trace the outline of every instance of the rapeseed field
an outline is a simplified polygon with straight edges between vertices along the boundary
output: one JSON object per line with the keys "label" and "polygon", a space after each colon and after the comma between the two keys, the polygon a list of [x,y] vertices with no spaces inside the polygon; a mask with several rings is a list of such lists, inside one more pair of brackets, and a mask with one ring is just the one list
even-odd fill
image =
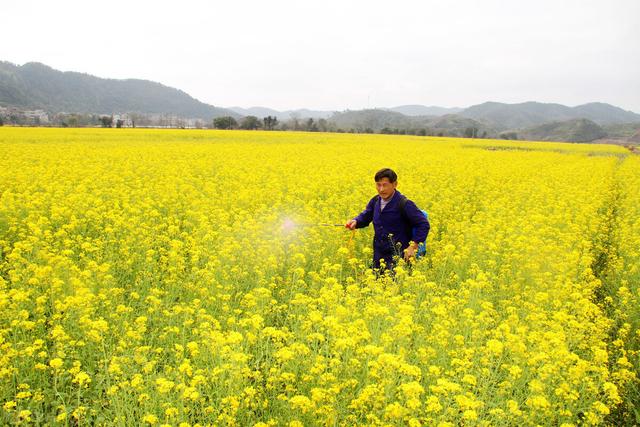
{"label": "rapeseed field", "polygon": [[[25,425],[304,426],[400,425],[429,426],[598,425],[633,419],[640,336],[640,158],[614,146],[372,135],[223,131],[91,129],[74,130],[0,128],[0,423]],[[342,224],[360,212],[375,193],[373,174],[382,167],[392,167],[399,175],[398,189],[428,212],[431,224],[426,257],[411,265],[400,263],[395,278],[377,277],[370,271],[372,228],[350,231],[320,224]]]}

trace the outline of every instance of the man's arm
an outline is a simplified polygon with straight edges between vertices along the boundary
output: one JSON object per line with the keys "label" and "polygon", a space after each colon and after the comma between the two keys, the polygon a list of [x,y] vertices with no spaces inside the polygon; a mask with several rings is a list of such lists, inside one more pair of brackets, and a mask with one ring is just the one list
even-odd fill
{"label": "man's arm", "polygon": [[430,228],[430,224],[423,212],[419,210],[413,201],[407,200],[405,207],[405,213],[407,218],[410,223],[415,229],[415,233],[412,240],[417,243],[425,242],[427,238]]}
{"label": "man's arm", "polygon": [[[377,196],[371,199],[367,205],[364,211],[363,211],[356,217],[348,222],[347,222],[346,226],[353,229],[356,228],[362,228],[366,227],[370,224],[373,219],[373,214]],[[355,221],[355,226],[349,226],[354,223],[351,221]]]}

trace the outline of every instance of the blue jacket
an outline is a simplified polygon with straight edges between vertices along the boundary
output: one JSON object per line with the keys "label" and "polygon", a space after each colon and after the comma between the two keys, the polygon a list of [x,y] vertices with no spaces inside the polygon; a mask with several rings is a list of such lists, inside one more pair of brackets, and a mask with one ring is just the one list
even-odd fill
{"label": "blue jacket", "polygon": [[[401,193],[396,190],[390,201],[381,212],[380,207],[380,197],[376,195],[369,202],[364,211],[354,218],[357,222],[356,228],[365,228],[373,221],[375,233],[373,246],[376,256],[387,256],[395,254],[392,244],[401,243],[400,252],[409,246],[409,242],[412,240],[418,243],[425,241],[430,228],[430,224],[423,214],[411,200],[406,200],[404,216],[400,209],[400,201],[403,197]],[[415,227],[415,233],[412,237],[412,231]],[[388,237],[392,234],[391,239]]]}

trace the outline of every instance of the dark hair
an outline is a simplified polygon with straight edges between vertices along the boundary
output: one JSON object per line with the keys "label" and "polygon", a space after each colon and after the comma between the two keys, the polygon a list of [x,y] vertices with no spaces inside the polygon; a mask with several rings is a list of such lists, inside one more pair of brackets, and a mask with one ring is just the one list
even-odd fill
{"label": "dark hair", "polygon": [[375,182],[377,182],[384,178],[388,178],[389,182],[393,183],[397,181],[397,175],[392,169],[388,168],[383,168],[376,173],[374,178]]}

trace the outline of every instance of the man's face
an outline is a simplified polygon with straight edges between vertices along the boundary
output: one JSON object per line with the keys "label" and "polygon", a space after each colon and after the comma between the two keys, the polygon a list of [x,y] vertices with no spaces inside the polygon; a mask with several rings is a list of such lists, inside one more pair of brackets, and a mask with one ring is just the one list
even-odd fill
{"label": "man's face", "polygon": [[397,186],[397,182],[391,183],[388,178],[385,177],[376,182],[376,187],[377,191],[381,198],[386,199],[392,195],[395,190]]}

